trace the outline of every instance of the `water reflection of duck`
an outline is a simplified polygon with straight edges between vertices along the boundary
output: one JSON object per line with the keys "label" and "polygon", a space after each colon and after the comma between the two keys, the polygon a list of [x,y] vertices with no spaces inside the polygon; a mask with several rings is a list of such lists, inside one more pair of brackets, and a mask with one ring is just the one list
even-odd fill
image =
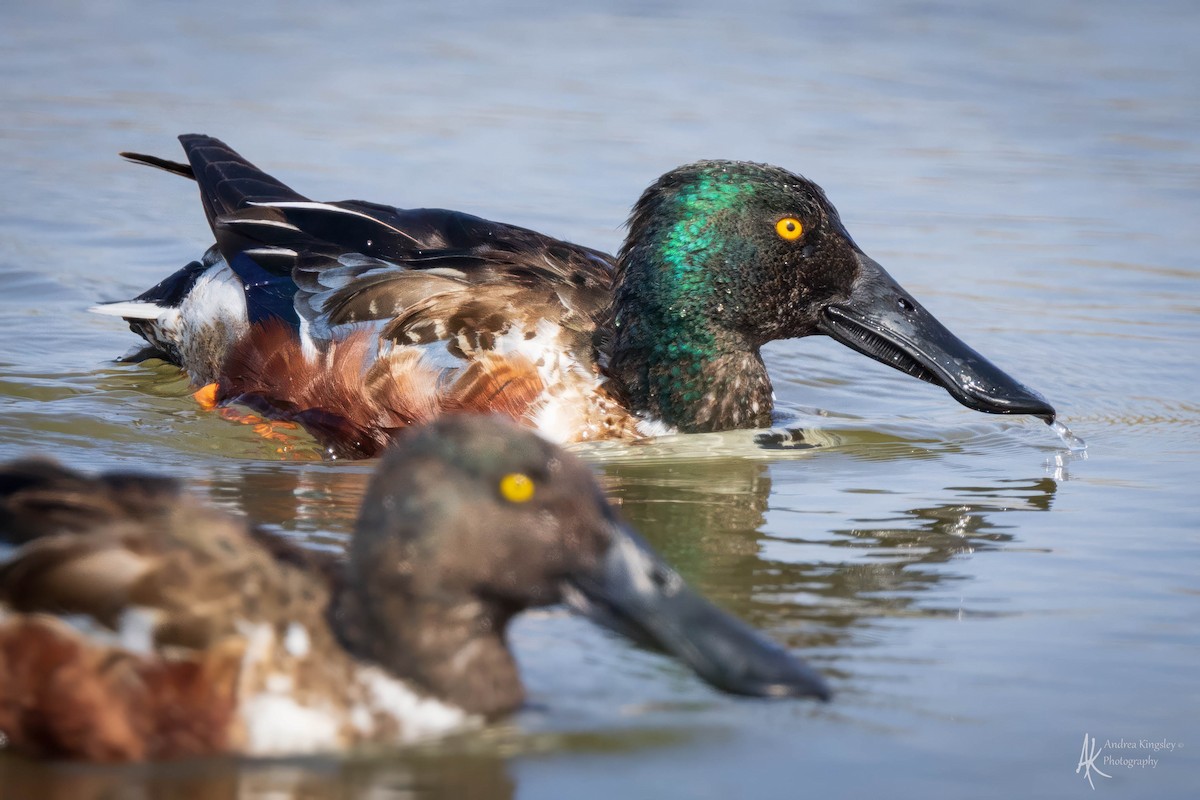
{"label": "water reflection of duck", "polygon": [[[944,565],[965,554],[1010,546],[1014,541],[1010,513],[1049,511],[1058,486],[1051,478],[1007,479],[984,485],[946,487],[944,501],[911,507],[895,507],[896,495],[836,495],[858,499],[853,528],[811,522],[843,516],[799,488],[795,506],[773,485],[771,470],[780,466],[744,459],[719,460],[604,464],[602,475],[605,486],[633,525],[648,532],[654,546],[699,586],[755,625],[773,631],[795,649],[836,648],[822,657],[824,670],[845,673],[855,671],[837,648],[856,641],[874,641],[864,633],[885,617],[922,615],[936,617],[961,613],[962,609],[939,607],[928,595],[963,577],[962,570],[947,570]],[[880,498],[875,506],[866,506],[868,497]]]}
{"label": "water reflection of duck", "polygon": [[124,317],[151,345],[137,356],[160,355],[182,366],[213,401],[247,403],[280,418],[297,419],[339,455],[371,455],[398,429],[449,408],[501,411],[560,441],[761,427],[770,423],[773,389],[758,349],[773,340],[825,333],[859,352],[945,389],[966,406],[986,412],[1031,414],[1052,420],[1053,408],[957,339],[855,244],[818,185],[780,168],[747,162],[703,161],[673,169],[648,188],[633,209],[628,238],[617,258],[535,232],[449,210],[406,210],[360,201],[313,203],[209,136],[181,136],[188,165],[134,153],[126,156],[196,180],[216,243],[204,256],[131,301],[100,305],[95,310]]}
{"label": "water reflection of duck", "polygon": [[504,635],[510,618],[523,609],[563,601],[620,632],[654,643],[721,689],[754,696],[829,696],[820,676],[747,626],[702,599],[614,514],[583,462],[532,434],[495,419],[455,415],[405,435],[383,461],[366,495],[347,559],[342,561],[250,527],[244,520],[204,505],[168,479],[118,474],[89,478],[47,462],[22,462],[0,470],[0,538],[17,547],[0,568],[0,727],[11,746],[38,754],[105,760],[155,759],[225,752],[261,755],[336,750],[361,743],[406,741],[511,710],[522,702],[523,690]]}
{"label": "water reflection of duck", "polygon": [[184,762],[161,763],[142,769],[83,768],[78,763],[70,765],[6,756],[0,751],[0,782],[6,798],[38,798],[42,800],[110,800],[127,797],[199,800],[227,800],[233,798],[353,798],[362,800],[413,796],[423,798],[467,798],[471,800],[510,800],[516,795],[516,782],[509,763],[513,754],[445,747],[389,753],[387,758],[283,759],[247,762],[239,759],[206,759],[202,763]]}

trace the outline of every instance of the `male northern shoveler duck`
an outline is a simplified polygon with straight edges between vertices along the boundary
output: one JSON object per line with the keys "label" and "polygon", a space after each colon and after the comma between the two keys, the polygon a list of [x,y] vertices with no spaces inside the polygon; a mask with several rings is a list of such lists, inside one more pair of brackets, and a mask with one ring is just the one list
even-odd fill
{"label": "male northern shoveler duck", "polygon": [[189,164],[132,153],[122,155],[196,180],[216,243],[205,255],[131,301],[99,305],[94,310],[123,317],[151,345],[138,355],[159,355],[185,368],[197,386],[215,386],[216,401],[246,403],[279,418],[296,419],[340,455],[371,455],[398,429],[448,409],[494,410],[524,421],[557,441],[767,426],[774,396],[759,348],[769,341],[821,333],[908,374],[944,387],[965,406],[992,413],[1031,414],[1053,421],[1054,408],[957,339],[855,244],[819,186],[773,165],[707,160],[673,169],[648,188],[632,210],[627,239],[617,258],[526,229],[443,209],[400,209],[363,201],[315,202],[289,188],[213,137],[180,136]]}
{"label": "male northern shoveler duck", "polygon": [[366,742],[400,743],[509,711],[522,703],[523,691],[506,638],[507,623],[521,610],[564,602],[616,630],[658,646],[719,689],[751,696],[829,696],[823,678],[780,647],[699,596],[615,515],[585,464],[551,443],[498,417],[453,414],[400,435],[370,483],[346,559],[302,548],[199,501],[170,479],[124,474],[87,477],[49,462],[20,462],[0,467],[0,541],[15,547],[0,564],[0,728],[11,747],[37,755],[116,761],[231,753],[270,755],[339,750]]}

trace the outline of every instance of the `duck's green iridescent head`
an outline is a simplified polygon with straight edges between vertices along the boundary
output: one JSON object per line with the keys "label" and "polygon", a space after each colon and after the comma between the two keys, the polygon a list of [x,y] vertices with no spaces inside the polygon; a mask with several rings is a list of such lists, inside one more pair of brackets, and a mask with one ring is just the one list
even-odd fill
{"label": "duck's green iridescent head", "polygon": [[728,161],[703,161],[673,169],[647,189],[632,210],[628,237],[618,259],[609,370],[635,409],[688,432],[769,425],[772,402],[771,386],[758,351],[767,341],[824,333],[879,361],[944,387],[967,406],[995,413],[1030,413],[1052,418],[1054,409],[959,341],[854,243],[835,210],[818,185],[785,169],[763,164]]}
{"label": "duck's green iridescent head", "polygon": [[817,185],[779,167],[745,162],[709,161],[683,166],[665,175],[642,195],[630,219],[630,234],[619,259],[618,309],[624,309],[628,300],[666,321],[665,340],[704,338],[734,335],[757,347],[773,339],[804,335],[816,323],[807,298],[827,295],[855,274],[857,249],[828,200]]}

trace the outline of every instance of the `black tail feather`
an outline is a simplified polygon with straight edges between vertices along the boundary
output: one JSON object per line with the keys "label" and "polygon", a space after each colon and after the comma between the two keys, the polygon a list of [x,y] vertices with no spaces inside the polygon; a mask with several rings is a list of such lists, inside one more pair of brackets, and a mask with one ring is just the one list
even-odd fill
{"label": "black tail feather", "polygon": [[218,218],[245,208],[256,202],[307,201],[307,198],[257,167],[220,140],[200,134],[185,134],[179,137],[201,191],[201,197],[210,226],[214,226]]}
{"label": "black tail feather", "polygon": [[211,227],[218,218],[258,202],[304,201],[308,199],[260,169],[218,139],[198,134],[186,134],[179,137],[188,158],[187,164],[141,153],[121,152],[121,156],[133,162],[152,166],[195,181],[200,185],[202,201]]}
{"label": "black tail feather", "polygon": [[195,175],[190,165],[177,162],[149,155],[131,152],[120,152],[120,156],[132,162],[155,167],[189,179],[195,180]]}

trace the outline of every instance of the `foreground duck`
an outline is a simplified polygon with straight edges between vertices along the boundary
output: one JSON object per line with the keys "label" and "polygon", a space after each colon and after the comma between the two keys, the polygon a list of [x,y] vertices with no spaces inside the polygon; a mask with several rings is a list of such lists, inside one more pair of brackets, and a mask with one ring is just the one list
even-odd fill
{"label": "foreground duck", "polygon": [[171,479],[122,474],[88,477],[48,462],[20,462],[0,467],[0,541],[16,547],[0,563],[0,727],[12,747],[37,755],[105,760],[162,759],[220,753],[271,755],[338,750],[368,742],[403,743],[516,709],[524,694],[505,635],[510,618],[527,608],[565,602],[600,622],[674,655],[719,689],[747,695],[829,697],[823,678],[778,646],[697,595],[639,537],[618,519],[583,462],[533,434],[495,417],[450,415],[431,425],[406,431],[384,458],[368,489],[346,561],[300,547],[200,502]]}
{"label": "foreground duck", "polygon": [[1031,414],[1052,422],[1055,409],[956,338],[856,245],[818,185],[778,167],[734,161],[702,161],[670,171],[646,190],[633,209],[627,239],[617,258],[525,229],[441,209],[403,210],[363,201],[313,202],[262,171],[214,137],[184,135],[187,164],[126,152],[125,157],[195,179],[216,243],[204,256],[131,301],[98,305],[94,310],[124,317],[149,344],[137,357],[160,356],[180,365],[219,402],[240,402],[301,423],[339,455],[372,455],[400,428],[450,409],[491,410],[509,415],[560,441],[761,427],[770,423],[774,395],[759,349],[768,341],[823,333],[870,357],[944,388],[965,406],[990,413]]}

